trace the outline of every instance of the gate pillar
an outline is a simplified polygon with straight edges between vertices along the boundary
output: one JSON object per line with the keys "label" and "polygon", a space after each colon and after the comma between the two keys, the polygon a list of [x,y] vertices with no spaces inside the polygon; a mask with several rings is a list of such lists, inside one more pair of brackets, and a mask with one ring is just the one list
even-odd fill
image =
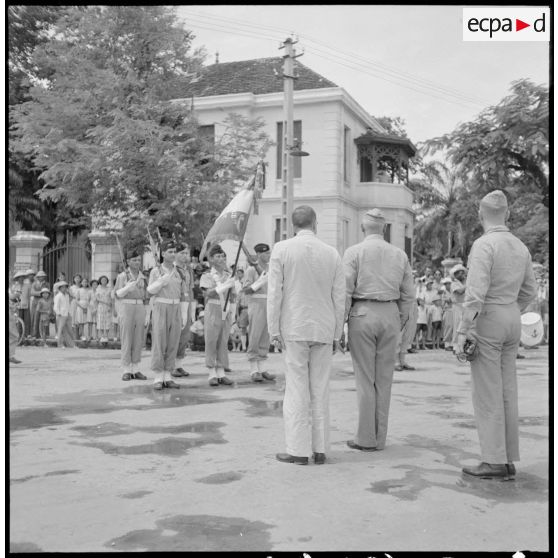
{"label": "gate pillar", "polygon": [[88,236],[91,242],[92,247],[91,268],[91,277],[98,279],[102,275],[106,275],[111,282],[115,279],[118,273],[119,264],[121,264],[121,254],[116,240],[113,234],[108,232],[95,229]]}
{"label": "gate pillar", "polygon": [[36,272],[40,270],[37,269],[43,249],[49,242],[49,238],[45,236],[43,231],[18,231],[15,235],[10,238],[10,245],[15,246],[15,258],[14,271],[26,270],[30,268]]}

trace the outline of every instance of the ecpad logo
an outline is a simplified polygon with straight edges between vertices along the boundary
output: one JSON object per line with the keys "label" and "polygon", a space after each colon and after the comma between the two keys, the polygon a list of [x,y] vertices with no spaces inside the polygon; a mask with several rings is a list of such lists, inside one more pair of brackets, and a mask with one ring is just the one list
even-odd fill
{"label": "ecpad logo", "polygon": [[513,7],[505,8],[463,8],[463,41],[549,41],[551,20],[549,8],[538,7],[526,8]]}

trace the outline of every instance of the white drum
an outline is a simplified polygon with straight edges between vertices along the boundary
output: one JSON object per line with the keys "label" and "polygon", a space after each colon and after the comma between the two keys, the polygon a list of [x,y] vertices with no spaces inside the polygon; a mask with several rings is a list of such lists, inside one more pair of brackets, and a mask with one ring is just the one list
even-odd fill
{"label": "white drum", "polygon": [[537,312],[528,312],[521,315],[521,324],[522,328],[521,333],[521,343],[527,347],[531,347],[539,344],[543,339],[544,333],[544,329],[542,317]]}

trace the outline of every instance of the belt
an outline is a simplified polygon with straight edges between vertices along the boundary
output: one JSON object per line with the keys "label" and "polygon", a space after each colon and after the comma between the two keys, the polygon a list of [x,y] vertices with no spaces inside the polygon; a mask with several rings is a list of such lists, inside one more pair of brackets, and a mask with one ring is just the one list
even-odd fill
{"label": "belt", "polygon": [[221,305],[220,300],[212,299],[208,299],[207,302],[207,304]]}
{"label": "belt", "polygon": [[142,304],[143,306],[143,299],[120,299],[120,302],[126,304]]}
{"label": "belt", "polygon": [[165,304],[178,304],[180,303],[180,299],[171,299],[159,297],[154,297],[154,302],[159,302]]}
{"label": "belt", "polygon": [[258,298],[265,299],[267,298],[267,294],[251,294],[253,295],[248,295],[252,298]]}
{"label": "belt", "polygon": [[358,298],[352,298],[352,300],[353,304],[357,302],[371,302],[384,303],[397,302],[397,300],[382,300],[376,299]]}

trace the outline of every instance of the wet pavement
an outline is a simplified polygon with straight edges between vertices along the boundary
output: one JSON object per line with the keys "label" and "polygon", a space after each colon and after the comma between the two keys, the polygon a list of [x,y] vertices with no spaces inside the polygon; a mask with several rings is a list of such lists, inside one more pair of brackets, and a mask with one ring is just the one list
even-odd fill
{"label": "wet pavement", "polygon": [[[426,350],[407,359],[418,370],[395,372],[387,443],[384,452],[363,453],[349,449],[345,442],[353,437],[356,418],[356,396],[350,355],[335,355],[331,386],[331,448],[326,465],[303,467],[276,462],[274,453],[284,451],[282,404],[284,385],[283,356],[270,354],[269,370],[277,374],[276,382],[251,383],[244,353],[230,353],[233,386],[208,387],[202,353],[188,353],[190,377],[178,380],[181,390],[152,391],[149,381],[121,382],[118,350],[21,347],[16,354],[23,362],[10,368],[10,548],[12,552],[207,551],[370,551],[376,549],[399,551],[549,550],[549,469],[548,356],[545,349],[525,351],[526,359],[518,361],[521,460],[514,481],[485,481],[463,476],[460,467],[478,463],[479,449],[472,408],[468,367],[446,352]],[[149,351],[142,353],[142,370],[149,378]]]}

